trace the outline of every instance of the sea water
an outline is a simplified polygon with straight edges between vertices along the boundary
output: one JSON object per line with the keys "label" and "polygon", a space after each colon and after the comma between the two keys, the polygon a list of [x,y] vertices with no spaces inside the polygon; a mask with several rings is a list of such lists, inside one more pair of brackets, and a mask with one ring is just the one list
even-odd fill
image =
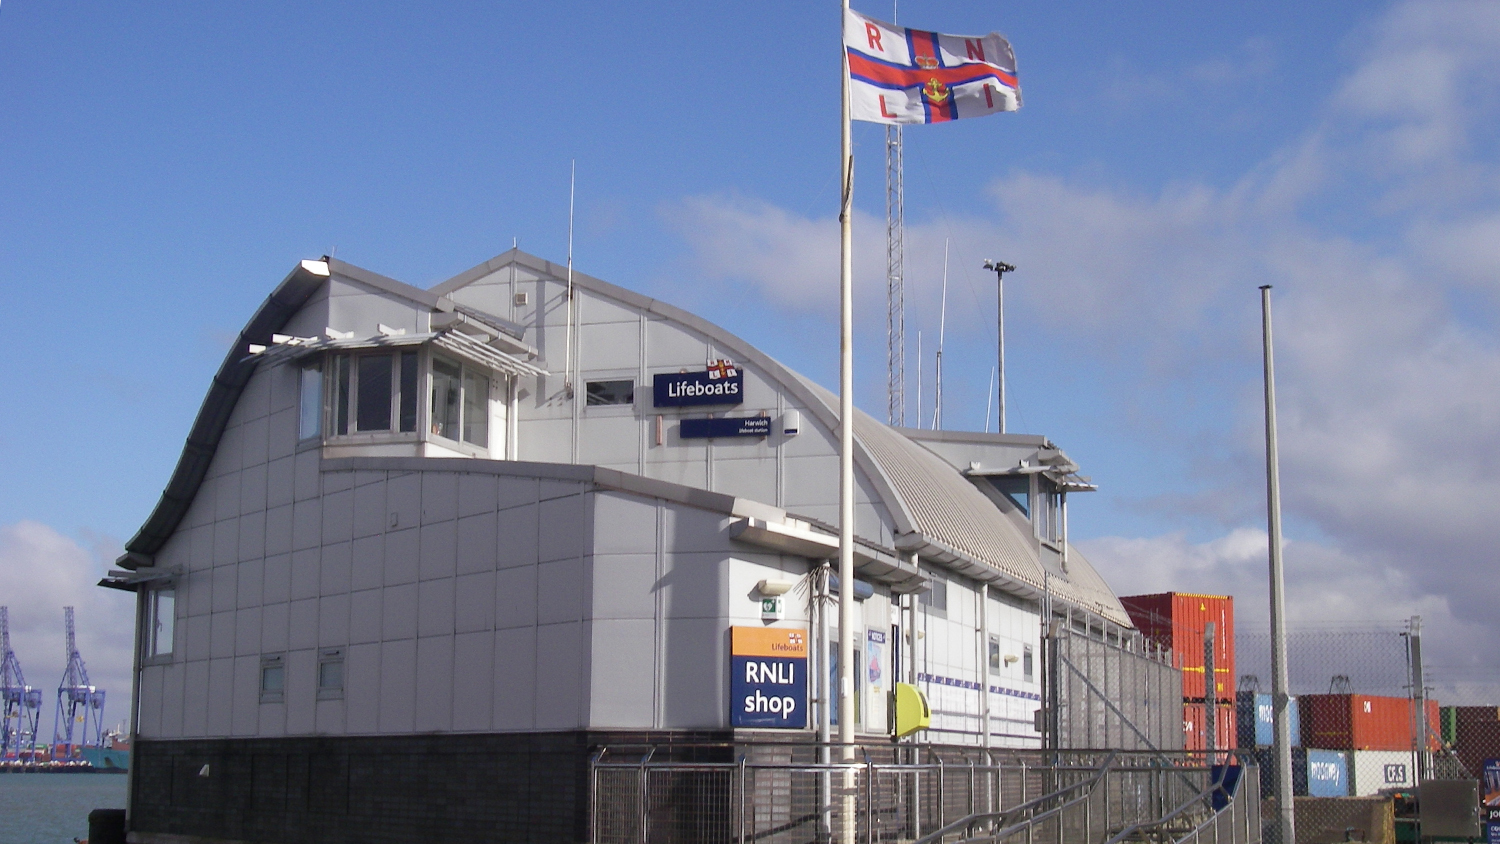
{"label": "sea water", "polygon": [[0,840],[7,844],[70,844],[75,840],[88,838],[88,813],[97,808],[124,808],[127,776],[120,774],[0,773]]}

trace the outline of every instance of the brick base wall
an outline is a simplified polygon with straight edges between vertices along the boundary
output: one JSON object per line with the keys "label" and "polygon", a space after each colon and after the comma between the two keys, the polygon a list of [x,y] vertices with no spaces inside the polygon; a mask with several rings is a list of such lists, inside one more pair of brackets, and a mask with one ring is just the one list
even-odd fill
{"label": "brick base wall", "polygon": [[585,842],[588,837],[588,761],[594,749],[605,744],[662,744],[729,741],[724,733],[647,733],[561,732],[542,733],[137,741],[132,758],[135,779],[130,827],[138,840],[247,841],[281,844],[405,844],[409,842]]}

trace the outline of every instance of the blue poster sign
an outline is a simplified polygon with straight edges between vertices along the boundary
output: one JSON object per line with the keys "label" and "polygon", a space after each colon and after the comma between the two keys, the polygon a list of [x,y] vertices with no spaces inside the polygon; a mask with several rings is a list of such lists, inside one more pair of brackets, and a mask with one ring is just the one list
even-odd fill
{"label": "blue poster sign", "polygon": [[733,367],[718,366],[709,370],[694,372],[655,374],[653,379],[654,407],[670,407],[716,405],[738,405],[744,401],[743,373]]}
{"label": "blue poster sign", "polygon": [[779,729],[805,729],[807,725],[807,665],[806,632],[800,629],[735,627],[731,629],[731,649],[730,720],[732,726]]}
{"label": "blue poster sign", "polygon": [[771,420],[769,416],[752,416],[733,418],[726,417],[716,418],[682,418],[679,428],[679,436],[684,439],[728,437],[765,437],[769,435]]}
{"label": "blue poster sign", "polygon": [[1483,783],[1482,787],[1485,818],[1486,840],[1487,844],[1500,844],[1500,759],[1484,759],[1483,768]]}

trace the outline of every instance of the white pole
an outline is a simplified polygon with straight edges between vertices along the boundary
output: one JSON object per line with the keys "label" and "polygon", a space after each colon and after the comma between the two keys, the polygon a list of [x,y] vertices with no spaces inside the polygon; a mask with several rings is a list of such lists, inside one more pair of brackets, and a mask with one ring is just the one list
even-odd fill
{"label": "white pole", "polygon": [[940,326],[939,341],[936,356],[935,401],[932,429],[937,430],[941,429],[943,404],[942,389],[942,360],[945,337],[946,305],[946,294],[948,275],[948,255],[949,241],[945,237],[945,252],[940,313]]}
{"label": "white pole", "polygon": [[[841,299],[839,473],[839,659],[838,663],[839,733],[842,762],[854,762],[855,719],[853,685],[855,624],[853,546],[854,512],[852,341],[852,210],[853,162],[850,103],[850,83],[847,52],[843,47],[842,29],[849,14],[849,0],[843,0],[840,24],[840,46],[843,53],[841,96],[841,254],[840,295]],[[846,770],[840,822],[843,840],[853,844],[855,825],[852,775]]]}
{"label": "white pole", "polygon": [[922,367],[923,363],[922,346],[922,333],[918,329],[917,336],[916,389],[916,412],[915,417],[917,430],[921,428],[923,418],[922,411]]}
{"label": "white pole", "polygon": [[567,320],[565,344],[565,369],[564,373],[565,387],[571,397],[573,384],[572,363],[574,296],[573,269],[574,209],[576,178],[576,159],[570,163],[570,184],[567,259]]}
{"label": "white pole", "polygon": [[1275,758],[1279,843],[1288,844],[1295,842],[1295,834],[1289,706],[1289,673],[1287,661],[1284,583],[1281,544],[1281,524],[1278,457],[1277,449],[1270,285],[1260,287],[1262,295],[1266,457],[1267,466],[1268,537],[1272,642],[1274,754]]}
{"label": "white pole", "polygon": [[992,369],[987,395],[984,433],[989,433],[991,416],[991,412],[994,402],[994,397],[996,369]]}

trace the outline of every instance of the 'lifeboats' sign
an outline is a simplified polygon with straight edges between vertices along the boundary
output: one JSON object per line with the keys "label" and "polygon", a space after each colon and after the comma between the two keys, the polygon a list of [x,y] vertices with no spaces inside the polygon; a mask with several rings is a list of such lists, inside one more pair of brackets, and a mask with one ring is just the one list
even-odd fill
{"label": "'lifeboats' sign", "polygon": [[805,729],[807,722],[807,632],[800,629],[746,627],[732,627],[731,632],[731,725],[735,727],[786,729]]}
{"label": "'lifeboats' sign", "polygon": [[667,407],[713,405],[737,405],[743,403],[744,389],[744,373],[728,361],[714,361],[705,371],[656,374],[653,378],[654,407]]}

